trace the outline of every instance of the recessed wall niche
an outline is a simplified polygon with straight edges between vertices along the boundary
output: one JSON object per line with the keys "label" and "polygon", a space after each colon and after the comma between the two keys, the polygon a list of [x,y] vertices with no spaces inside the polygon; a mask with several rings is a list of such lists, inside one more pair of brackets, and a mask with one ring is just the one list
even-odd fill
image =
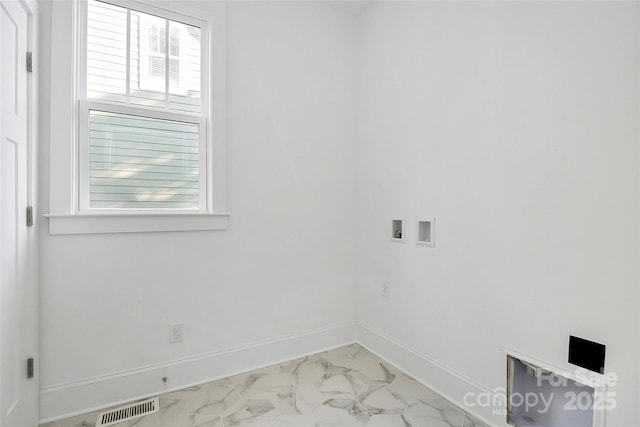
{"label": "recessed wall niche", "polygon": [[528,426],[532,427],[561,426],[605,427],[605,410],[615,403],[615,396],[606,394],[606,376],[585,369],[572,371],[555,367],[540,361],[507,349],[507,358],[506,423],[517,427]]}
{"label": "recessed wall niche", "polygon": [[403,243],[405,239],[404,226],[404,218],[391,218],[391,242],[398,242]]}
{"label": "recessed wall niche", "polygon": [[429,219],[423,219],[417,221],[417,231],[416,244],[421,246],[425,246],[434,247],[435,243],[434,236],[435,238],[435,221],[434,217]]}

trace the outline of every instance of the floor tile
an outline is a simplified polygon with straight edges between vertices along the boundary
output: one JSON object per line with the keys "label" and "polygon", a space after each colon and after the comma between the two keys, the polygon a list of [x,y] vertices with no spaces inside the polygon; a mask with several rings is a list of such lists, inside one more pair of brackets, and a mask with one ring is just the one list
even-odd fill
{"label": "floor tile", "polygon": [[487,425],[474,417],[468,414],[465,414],[463,423],[463,427],[487,427]]}
{"label": "floor tile", "polygon": [[412,427],[408,422],[403,415],[393,415],[383,414],[381,415],[373,415],[368,423],[365,427]]}
{"label": "floor tile", "polygon": [[[159,412],[140,418],[114,425],[114,427],[487,427],[476,419],[412,378],[357,344],[354,344],[208,383],[161,395]],[[98,411],[47,424],[40,427],[95,427]]]}
{"label": "floor tile", "polygon": [[316,421],[314,417],[310,415],[282,415],[271,421],[268,427],[316,427]]}
{"label": "floor tile", "polygon": [[386,386],[374,388],[358,396],[358,400],[372,415],[383,414],[404,414],[407,404],[401,400]]}
{"label": "floor tile", "polygon": [[399,399],[407,404],[415,400],[429,401],[442,399],[442,397],[435,392],[423,385],[404,373],[399,373],[393,382],[389,387],[389,390]]}
{"label": "floor tile", "polygon": [[366,408],[354,399],[330,399],[323,403],[323,405],[315,412],[314,416],[318,425],[323,426],[365,426],[371,418],[371,415]]}
{"label": "floor tile", "polygon": [[237,404],[231,407],[223,419],[223,423],[225,427],[229,427],[249,425],[257,425],[274,419],[279,415],[276,407],[271,400],[263,399],[244,399]]}
{"label": "floor tile", "polygon": [[409,422],[412,427],[462,427],[463,419],[463,413],[462,411],[443,399],[440,400],[427,402],[419,400],[413,402],[409,404],[405,413],[405,417]]}

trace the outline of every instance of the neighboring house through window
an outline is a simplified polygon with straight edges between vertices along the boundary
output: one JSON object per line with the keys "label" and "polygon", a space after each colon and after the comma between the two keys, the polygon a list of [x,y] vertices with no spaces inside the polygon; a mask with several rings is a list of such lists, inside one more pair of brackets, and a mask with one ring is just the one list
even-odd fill
{"label": "neighboring house through window", "polygon": [[[138,58],[141,65],[138,69],[138,80],[140,84],[140,89],[159,90],[165,90],[165,78],[168,56],[168,80],[170,93],[186,95],[190,84],[192,91],[197,88],[198,82],[194,80],[199,73],[195,68],[200,62],[197,54],[200,40],[200,29],[189,26],[182,26],[170,21],[161,22],[146,15],[141,15],[139,24],[134,22],[134,28],[138,28],[140,44]],[[169,38],[167,39],[167,22],[169,26]]]}

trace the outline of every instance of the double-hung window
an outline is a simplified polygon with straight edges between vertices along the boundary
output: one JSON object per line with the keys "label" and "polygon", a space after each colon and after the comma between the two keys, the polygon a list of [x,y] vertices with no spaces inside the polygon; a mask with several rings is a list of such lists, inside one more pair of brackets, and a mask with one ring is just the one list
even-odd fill
{"label": "double-hung window", "polygon": [[[224,133],[224,67],[225,22],[224,7],[213,3],[201,12],[179,2],[154,2],[119,0],[77,0],[74,14],[69,2],[52,2],[52,44],[51,81],[72,82],[75,90],[63,84],[51,87],[51,179],[50,230],[53,234],[217,229],[226,228],[226,191]],[[64,122],[76,124],[70,128],[56,125]],[[69,25],[75,14],[78,26]],[[68,100],[76,107],[70,110]]]}
{"label": "double-hung window", "polygon": [[113,210],[186,210],[205,211],[207,204],[207,135],[206,104],[202,100],[205,54],[203,35],[207,30],[204,22],[155,10],[126,7],[96,0],[87,0],[85,69],[79,109],[80,168],[80,211]]}

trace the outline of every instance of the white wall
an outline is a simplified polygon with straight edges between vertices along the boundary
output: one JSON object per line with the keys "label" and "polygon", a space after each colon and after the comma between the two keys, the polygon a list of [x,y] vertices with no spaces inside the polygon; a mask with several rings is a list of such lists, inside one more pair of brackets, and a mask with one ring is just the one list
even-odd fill
{"label": "white wall", "polygon": [[[610,417],[609,426],[640,425],[637,405],[640,372],[635,366],[639,348],[637,304],[639,219],[638,97],[640,65],[637,3],[379,2],[358,20],[313,2],[239,2],[230,4],[228,22],[228,147],[230,227],[228,231],[70,236],[51,236],[41,226],[41,385],[50,391],[77,381],[286,335],[358,320],[489,388],[504,386],[504,345],[564,367],[569,333],[607,344],[607,370],[619,373],[618,408]],[[47,80],[42,92],[41,213],[48,205]],[[414,245],[416,218],[436,216],[436,248]],[[399,215],[408,219],[406,244],[389,242],[389,217]],[[168,345],[168,323],[185,322],[185,342]],[[380,282],[391,282],[391,299],[380,299]],[[43,68],[49,54],[43,45]]]}
{"label": "white wall", "polygon": [[[227,348],[354,321],[353,311],[355,182],[353,171],[356,130],[357,28],[353,17],[316,3],[239,2],[228,6],[228,203],[231,217],[228,231],[93,235],[49,236],[46,225],[41,228],[41,386],[46,389],[102,375],[111,374]],[[41,178],[41,212],[48,212],[48,84],[57,84],[43,79]],[[170,345],[168,324],[184,321],[184,342]],[[49,5],[43,8],[43,69],[47,68],[46,33]]]}
{"label": "white wall", "polygon": [[[505,386],[505,345],[565,368],[569,333],[607,344],[606,370],[618,373],[617,408],[609,417],[608,426],[640,426],[638,411],[638,300],[639,136],[640,16],[637,2],[380,2],[361,17],[361,145],[359,153],[360,229],[359,320],[490,389]],[[435,248],[415,246],[415,219],[436,216]],[[390,220],[395,214],[408,219],[407,244],[390,243]],[[390,281],[391,299],[380,298],[380,282]]]}

